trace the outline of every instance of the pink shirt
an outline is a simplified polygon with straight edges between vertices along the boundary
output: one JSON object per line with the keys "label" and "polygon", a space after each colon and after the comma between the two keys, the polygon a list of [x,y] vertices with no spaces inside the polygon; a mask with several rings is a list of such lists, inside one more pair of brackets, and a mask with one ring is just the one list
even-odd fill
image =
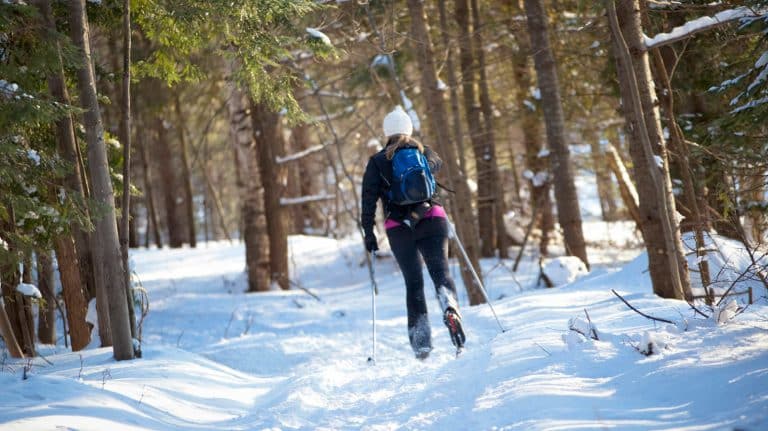
{"label": "pink shirt", "polygon": [[[434,205],[426,212],[423,218],[438,217],[447,218],[447,215],[443,207],[438,205]],[[403,224],[392,219],[386,219],[384,225],[385,229],[389,229],[397,227]]]}

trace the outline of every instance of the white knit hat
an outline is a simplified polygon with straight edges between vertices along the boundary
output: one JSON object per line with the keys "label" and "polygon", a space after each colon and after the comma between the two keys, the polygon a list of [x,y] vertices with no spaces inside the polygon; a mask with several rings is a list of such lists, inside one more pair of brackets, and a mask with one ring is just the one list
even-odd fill
{"label": "white knit hat", "polygon": [[401,134],[410,136],[413,131],[413,125],[410,117],[399,104],[393,111],[386,115],[383,121],[383,127],[384,135],[387,137],[398,134]]}

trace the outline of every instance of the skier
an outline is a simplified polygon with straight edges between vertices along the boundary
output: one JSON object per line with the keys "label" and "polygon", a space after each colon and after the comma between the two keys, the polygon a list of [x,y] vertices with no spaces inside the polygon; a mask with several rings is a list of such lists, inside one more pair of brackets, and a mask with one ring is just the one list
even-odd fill
{"label": "skier", "polygon": [[409,340],[416,357],[423,360],[427,358],[432,349],[431,328],[428,320],[420,255],[423,259],[434,284],[443,315],[443,321],[448,328],[452,341],[458,352],[463,348],[465,340],[454,282],[449,273],[448,255],[448,237],[449,227],[446,213],[433,194],[421,202],[400,205],[396,203],[391,190],[397,179],[393,177],[393,159],[398,149],[415,148],[425,156],[428,163],[427,176],[432,179],[431,173],[439,170],[443,163],[437,154],[411,137],[413,126],[409,115],[398,105],[393,111],[386,115],[383,121],[383,130],[387,140],[387,146],[369,159],[363,178],[361,219],[366,250],[370,253],[378,250],[377,238],[374,232],[374,225],[377,202],[381,198],[386,219],[384,224],[389,244],[405,280]]}

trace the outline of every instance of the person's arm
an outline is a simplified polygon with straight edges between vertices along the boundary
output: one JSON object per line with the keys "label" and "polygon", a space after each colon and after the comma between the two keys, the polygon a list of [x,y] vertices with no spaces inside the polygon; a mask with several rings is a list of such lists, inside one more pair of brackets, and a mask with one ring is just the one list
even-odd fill
{"label": "person's arm", "polygon": [[373,235],[374,231],[375,215],[377,203],[379,196],[379,191],[381,187],[381,176],[372,156],[371,156],[366,167],[363,178],[361,198],[361,225],[366,236]]}

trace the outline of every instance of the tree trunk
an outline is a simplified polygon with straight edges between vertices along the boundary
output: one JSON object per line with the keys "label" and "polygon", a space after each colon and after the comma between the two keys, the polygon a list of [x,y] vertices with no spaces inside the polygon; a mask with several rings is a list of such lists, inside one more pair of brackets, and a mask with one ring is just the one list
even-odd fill
{"label": "tree trunk", "polygon": [[[66,316],[69,329],[69,334],[73,351],[83,350],[91,341],[91,329],[86,320],[88,307],[81,283],[80,274],[76,269],[78,264],[74,246],[72,239],[65,234],[55,240],[55,248],[62,288],[62,294],[67,312]],[[105,309],[99,313],[107,314]]]}
{"label": "tree trunk", "polygon": [[669,142],[673,151],[674,158],[678,165],[683,188],[683,194],[689,215],[692,220],[698,266],[701,285],[705,292],[706,302],[709,306],[715,302],[714,293],[710,288],[711,281],[704,234],[707,224],[707,216],[700,209],[699,200],[703,193],[697,188],[690,162],[689,152],[682,129],[678,125],[676,118],[672,84],[665,64],[658,49],[654,49],[653,53],[656,65],[654,72],[663,87],[662,95],[670,137]]}
{"label": "tree trunk", "polygon": [[[306,162],[306,157],[295,162],[287,167],[288,172],[287,195],[293,197],[312,195],[311,183],[312,175],[308,175],[309,171],[309,167]],[[305,232],[305,228],[310,225],[311,213],[311,208],[309,202],[297,205],[293,205],[288,211],[290,219],[290,233],[301,234]],[[288,154],[293,154],[308,148],[308,125],[303,123],[295,125],[291,130]]]}
{"label": "tree trunk", "polygon": [[454,50],[449,35],[449,29],[445,4],[445,0],[438,0],[438,5],[440,20],[440,26],[444,48],[447,52],[444,69],[446,71],[447,83],[450,93],[450,98],[451,112],[453,120],[453,137],[455,145],[459,158],[459,166],[461,174],[466,176],[466,159],[464,155],[463,134],[461,122],[460,100],[458,94],[458,80],[456,76],[454,62]]}
{"label": "tree trunk", "polygon": [[584,138],[590,146],[590,152],[596,183],[597,193],[600,205],[602,218],[605,221],[614,221],[618,220],[618,207],[615,199],[614,186],[609,168],[607,162],[607,157],[600,142],[600,138],[590,126],[583,133]]}
{"label": "tree trunk", "polygon": [[[34,325],[32,317],[31,302],[28,298],[19,293],[16,289],[21,280],[21,275],[16,265],[12,263],[0,265],[0,283],[2,295],[2,299],[4,303],[13,336],[7,338],[13,338],[20,346],[21,356],[32,357],[36,356],[34,332]],[[13,216],[12,216],[9,226],[13,226]]]}
{"label": "tree trunk", "polygon": [[[78,155],[79,150],[75,136],[72,115],[67,115],[56,122],[56,131],[55,136],[58,154],[72,166],[72,170],[65,176],[64,185],[79,199],[86,200],[87,196],[85,187],[84,174]],[[85,282],[87,298],[95,297],[97,289],[95,282],[92,261],[90,241],[90,235],[74,223],[70,226],[74,239],[80,273],[80,279]],[[57,58],[56,68],[50,74],[47,79],[50,92],[54,99],[64,105],[70,105],[70,99],[65,80],[61,57],[61,49],[57,40],[50,40],[55,47]],[[45,33],[43,37],[48,40],[56,29],[51,10],[50,2],[46,0],[37,0],[35,4],[44,20]],[[86,207],[85,211],[88,216],[89,212]],[[110,328],[107,323],[106,328]]]}
{"label": "tree trunk", "polygon": [[165,120],[158,117],[157,122],[157,141],[155,146],[156,150],[157,168],[160,173],[165,206],[165,218],[169,236],[169,246],[172,248],[179,248],[183,246],[185,234],[182,223],[179,216],[179,203],[177,199],[177,194],[179,190],[174,160],[170,144],[167,135],[167,128]]}
{"label": "tree trunk", "polygon": [[148,161],[146,142],[143,138],[145,136],[143,130],[138,130],[138,140],[137,144],[142,166],[145,201],[147,208],[147,214],[148,220],[146,237],[144,246],[149,247],[149,243],[150,233],[154,238],[155,243],[158,249],[162,249],[163,245],[155,202],[152,178],[151,171],[151,167]]}
{"label": "tree trunk", "polygon": [[[543,177],[548,179],[551,175],[548,157],[541,157],[543,145],[542,139],[541,120],[530,90],[533,86],[532,72],[529,59],[532,55],[529,36],[524,27],[510,19],[507,23],[507,27],[514,36],[518,46],[517,50],[512,53],[513,73],[516,81],[515,92],[515,103],[518,110],[523,136],[523,143],[525,150],[525,166],[530,175],[529,182],[530,193],[529,204],[531,208],[536,208],[535,212],[538,226],[541,231],[539,249],[541,256],[547,256],[550,236],[554,228],[554,218],[552,202],[550,196],[551,184],[550,180],[538,181]],[[518,16],[524,13],[523,7],[520,0],[507,0],[510,15]]]}
{"label": "tree trunk", "polygon": [[254,142],[254,134],[251,119],[245,107],[244,96],[234,83],[230,83],[230,96],[228,100],[228,107],[230,126],[230,141],[235,152],[235,159],[241,205],[242,230],[241,234],[245,244],[246,260],[246,266],[248,278],[248,292],[266,291],[270,290],[269,243],[264,212],[263,190],[261,182],[261,175],[258,169],[258,160],[257,149]]}
{"label": "tree trunk", "polygon": [[766,175],[765,166],[755,166],[748,169],[740,176],[739,183],[739,192],[745,215],[743,226],[745,235],[748,242],[756,247],[762,248],[765,244],[765,234],[768,227],[768,219],[764,210],[766,191]]}
{"label": "tree trunk", "polygon": [[488,171],[486,175],[489,188],[485,192],[487,196],[486,200],[491,209],[490,223],[492,236],[491,241],[491,257],[494,250],[498,250],[499,258],[507,258],[509,242],[504,227],[504,217],[506,209],[503,184],[500,179],[497,157],[496,142],[493,118],[493,107],[488,86],[484,46],[481,30],[483,26],[480,16],[478,0],[471,0],[472,13],[474,24],[474,45],[477,56],[479,96],[484,128],[482,153],[482,157]]}
{"label": "tree trunk", "polygon": [[286,220],[287,212],[280,202],[285,190],[285,168],[275,163],[276,157],[282,155],[284,148],[284,140],[282,132],[280,115],[263,104],[250,100],[251,116],[259,166],[264,194],[264,211],[269,239],[269,248],[270,278],[272,283],[276,283],[280,288],[286,290],[290,288],[288,260],[288,242]]}
{"label": "tree trunk", "polygon": [[573,171],[570,160],[570,151],[565,138],[565,126],[555,60],[551,49],[545,12],[541,0],[524,0],[525,8],[537,77],[542,96],[542,102],[548,143],[551,154],[551,165],[554,176],[553,181],[559,222],[564,234],[566,253],[578,257],[589,267],[582,226],[578,197],[575,186]]}
{"label": "tree trunk", "polygon": [[[691,295],[687,264],[684,258],[678,225],[674,220],[675,204],[671,191],[668,159],[664,142],[647,53],[642,49],[644,45],[640,23],[640,6],[638,0],[619,0],[618,11],[612,0],[608,0],[609,15],[617,61],[624,113],[629,127],[630,153],[634,163],[641,218],[641,229],[648,253],[649,267],[654,293],[665,298],[690,299]],[[654,158],[654,152],[659,155],[663,166],[658,167]]]}
{"label": "tree trunk", "polygon": [[0,301],[0,334],[3,339],[11,357],[16,358],[23,358],[24,354],[19,344],[10,321],[10,318],[3,301]]}
{"label": "tree trunk", "polygon": [[182,206],[184,211],[187,227],[187,236],[191,248],[196,248],[196,242],[195,215],[192,187],[192,181],[188,158],[188,147],[186,139],[186,131],[185,120],[181,108],[180,96],[177,92],[174,99],[177,118],[177,127],[179,136],[180,148],[181,169],[183,200]]}
{"label": "tree trunk", "polygon": [[131,154],[132,148],[131,141],[132,129],[131,106],[131,75],[130,71],[131,61],[131,17],[130,0],[123,0],[123,71],[121,91],[122,95],[122,114],[121,123],[123,151],[123,192],[121,210],[122,237],[120,238],[121,252],[123,263],[124,286],[128,310],[129,322],[132,338],[137,338],[137,333],[133,289],[131,283],[131,277],[129,261],[129,242],[131,229],[131,207],[130,194],[131,172]]}
{"label": "tree trunk", "polygon": [[95,236],[98,246],[94,251],[95,266],[103,268],[104,285],[107,291],[114,357],[118,360],[133,359],[134,355],[127,304],[125,299],[124,276],[115,216],[114,197],[110,175],[104,138],[104,131],[99,108],[91,59],[88,23],[85,8],[85,0],[69,0],[70,31],[74,44],[80,50],[81,66],[77,73],[81,104],[84,110],[84,120],[88,150],[88,164],[93,190],[93,199],[101,206],[103,213],[95,222]]}
{"label": "tree trunk", "polygon": [[631,218],[636,224],[639,230],[642,222],[638,205],[638,196],[636,188],[629,175],[622,159],[613,145],[608,144],[606,151],[606,160],[609,168],[613,173],[617,181],[619,187],[620,195],[627,210]]}
{"label": "tree trunk", "polygon": [[55,283],[53,265],[50,253],[41,251],[37,253],[38,288],[42,295],[43,303],[39,304],[38,315],[37,333],[38,341],[43,344],[56,344],[56,306]]}
{"label": "tree trunk", "polygon": [[477,75],[476,48],[473,44],[473,35],[474,29],[470,21],[471,13],[469,0],[455,0],[455,19],[461,32],[459,38],[461,78],[464,107],[466,113],[469,133],[473,149],[477,179],[477,190],[476,200],[477,216],[476,220],[480,243],[480,255],[486,257],[493,256],[495,243],[495,224],[492,195],[493,185],[491,179],[491,159],[487,153],[488,145],[486,131],[483,127],[481,116],[481,107],[477,99]]}
{"label": "tree trunk", "polygon": [[[456,151],[448,133],[449,129],[442,91],[438,87],[434,55],[430,39],[422,0],[408,0],[407,4],[412,18],[411,33],[421,75],[422,90],[426,107],[426,113],[438,152],[442,157],[450,188],[456,191],[449,208],[453,217],[457,233],[464,246],[472,266],[480,277],[481,275],[478,258],[479,253],[476,232],[471,209],[471,196],[467,182],[456,163]],[[461,275],[468,293],[470,304],[475,305],[485,302],[483,293],[472,276],[468,263],[461,261]]]}

